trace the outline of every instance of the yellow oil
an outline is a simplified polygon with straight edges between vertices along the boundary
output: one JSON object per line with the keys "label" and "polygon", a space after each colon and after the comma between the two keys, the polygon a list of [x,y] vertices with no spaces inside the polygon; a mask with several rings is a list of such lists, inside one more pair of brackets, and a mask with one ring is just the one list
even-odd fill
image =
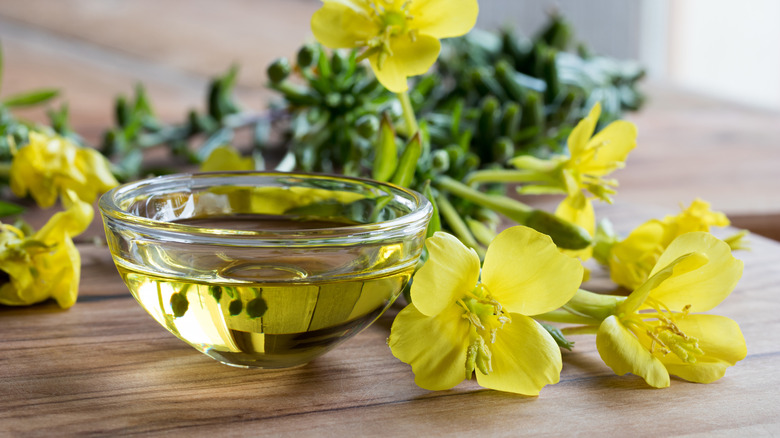
{"label": "yellow oil", "polygon": [[[213,358],[229,365],[265,368],[281,368],[304,364],[371,324],[396,298],[412,274],[411,268],[378,276],[369,272],[350,276],[344,280],[309,282],[303,280],[279,281],[268,269],[249,270],[243,269],[228,282],[224,281],[226,271],[234,269],[235,265],[215,257],[210,272],[202,268],[190,278],[157,276],[147,271],[141,272],[118,265],[119,271],[131,292],[152,317],[176,336]],[[331,227],[338,224],[319,221],[278,221],[248,217],[200,220],[186,220],[190,225],[242,229],[305,229]],[[309,270],[309,264],[320,264],[316,259],[303,257],[296,268],[302,272]]]}

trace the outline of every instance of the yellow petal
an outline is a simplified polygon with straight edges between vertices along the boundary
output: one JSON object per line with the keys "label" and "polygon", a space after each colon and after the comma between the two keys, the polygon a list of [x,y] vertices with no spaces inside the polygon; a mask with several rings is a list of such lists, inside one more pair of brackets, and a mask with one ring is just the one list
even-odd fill
{"label": "yellow petal", "polygon": [[400,360],[412,366],[415,377],[415,383],[422,388],[432,390],[442,390],[452,388],[465,379],[469,328],[469,323],[461,317],[463,310],[456,305],[452,305],[433,317],[425,316],[416,309],[414,305],[409,305],[400,312],[394,320],[388,342],[394,356]]}
{"label": "yellow petal", "polygon": [[698,314],[676,320],[676,324],[686,335],[699,339],[699,349],[704,350],[704,356],[696,356],[696,363],[683,362],[675,354],[668,354],[660,359],[670,373],[689,381],[700,383],[710,383],[722,378],[728,367],[745,358],[747,353],[745,340],[737,323],[725,316]]}
{"label": "yellow petal", "polygon": [[49,262],[58,268],[58,274],[54,276],[50,276],[46,280],[54,283],[49,292],[50,296],[55,299],[61,308],[68,308],[75,304],[77,297],[80,279],[80,255],[70,237],[66,235],[59,245]]}
{"label": "yellow petal", "polygon": [[423,314],[430,316],[435,316],[451,305],[458,299],[475,288],[479,277],[479,258],[474,250],[466,248],[458,239],[448,233],[437,232],[425,241],[428,252],[429,258],[420,270],[415,274],[411,289],[411,298],[416,308]]}
{"label": "yellow petal", "polygon": [[[595,234],[595,215],[591,201],[583,195],[581,199],[584,200],[582,207],[576,206],[577,202],[575,197],[567,196],[558,206],[555,212],[556,216],[571,222],[581,227],[587,231],[591,237]],[[571,257],[578,257],[583,261],[588,260],[592,257],[593,251],[593,247],[589,246],[581,250],[568,250],[564,252]]]}
{"label": "yellow petal", "polygon": [[602,359],[617,375],[623,375],[627,373],[631,373],[642,377],[649,385],[657,388],[668,387],[670,383],[669,375],[663,364],[644,347],[632,332],[622,325],[617,317],[613,315],[605,319],[601,324],[598,331],[596,340],[597,348]]}
{"label": "yellow petal", "polygon": [[668,279],[673,277],[682,275],[696,270],[707,264],[709,260],[704,254],[696,252],[692,252],[683,255],[669,264],[663,269],[656,272],[630,294],[623,303],[619,305],[621,311],[627,313],[632,313],[641,308],[651,308],[646,302],[651,293]]}
{"label": "yellow petal", "polygon": [[659,220],[651,220],[634,229],[625,239],[615,244],[610,251],[609,263],[610,273],[612,281],[631,290],[637,288],[649,277],[649,273],[655,265],[660,255],[669,242],[665,242],[666,228]]}
{"label": "yellow petal", "polygon": [[88,227],[92,220],[94,215],[94,210],[91,204],[82,201],[74,195],[67,195],[73,192],[66,192],[66,196],[62,199],[68,204],[66,210],[61,212],[55,213],[47,222],[44,226],[35,233],[34,238],[42,241],[48,244],[52,244],[62,240],[64,234],[73,237],[81,233]]}
{"label": "yellow petal", "polygon": [[414,43],[408,35],[400,35],[391,39],[391,46],[392,54],[386,57],[380,69],[378,54],[372,55],[369,59],[373,70],[380,83],[389,90],[396,93],[408,91],[407,77],[426,73],[436,60],[442,47],[436,38],[426,35],[418,35]]}
{"label": "yellow petal", "polygon": [[420,34],[434,37],[438,39],[460,36],[469,32],[476,24],[479,8],[476,0],[416,0],[410,3],[410,12],[413,18],[410,23],[413,28],[418,30]]}
{"label": "yellow petal", "polygon": [[371,19],[370,15],[366,9],[357,5],[353,2],[340,2],[328,1],[323,4],[322,8],[314,13],[311,20],[311,29],[316,39],[322,44],[332,49],[343,48],[352,48],[359,47],[379,34],[379,28]]}
{"label": "yellow petal", "polygon": [[725,299],[735,287],[742,274],[743,263],[732,256],[730,248],[727,244],[708,233],[702,232],[693,232],[677,237],[669,246],[660,257],[651,274],[662,269],[683,254],[691,252],[699,252],[708,258],[709,262],[697,269],[670,277],[650,293],[651,297],[663,303],[672,310],[678,310],[687,305],[691,305],[691,312],[700,312],[712,309]]}
{"label": "yellow petal", "polygon": [[200,169],[202,172],[225,171],[240,171],[253,170],[255,166],[251,157],[243,158],[238,150],[229,145],[222,145],[213,150],[201,165]]}
{"label": "yellow petal", "polygon": [[[88,184],[93,185],[92,189],[97,193],[105,192],[118,185],[118,182],[111,172],[108,163],[107,159],[96,150],[88,147],[80,149],[78,153],[79,157],[78,162],[84,173],[88,175]],[[81,198],[85,201],[90,202],[94,201],[94,198],[90,199]]]}
{"label": "yellow petal", "polygon": [[577,124],[568,137],[567,143],[570,155],[573,159],[583,153],[592,136],[601,113],[601,108],[600,103],[597,102],[592,108],[588,116],[583,119]]}
{"label": "yellow petal", "polygon": [[591,175],[598,176],[602,176],[607,174],[620,167],[625,162],[630,151],[636,147],[636,141],[637,133],[636,126],[630,122],[620,120],[612,123],[596,134],[588,143],[588,147],[598,147],[597,151],[593,159],[581,168],[581,172]]}
{"label": "yellow petal", "polygon": [[549,236],[523,226],[515,226],[501,232],[493,241],[488,248],[483,266],[482,281],[494,299],[498,301],[508,312],[526,315],[535,315],[554,310],[568,302],[575,294],[583,277],[583,268],[579,261],[559,252]]}
{"label": "yellow petal", "polygon": [[492,389],[517,393],[527,395],[538,395],[541,388],[548,384],[553,384],[559,382],[562,365],[560,349],[547,331],[531,318],[518,314],[511,314],[512,322],[504,325],[497,333],[495,343],[490,345],[492,352],[492,372],[486,375],[476,369],[477,381],[481,386]]}

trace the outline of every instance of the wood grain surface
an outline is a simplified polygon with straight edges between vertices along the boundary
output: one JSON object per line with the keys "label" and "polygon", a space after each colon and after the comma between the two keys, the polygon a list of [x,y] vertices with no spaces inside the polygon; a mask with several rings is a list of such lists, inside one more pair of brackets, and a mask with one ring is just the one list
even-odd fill
{"label": "wood grain surface", "polygon": [[[712,312],[733,318],[740,324],[748,345],[748,357],[730,369],[722,380],[705,386],[673,378],[670,389],[651,390],[638,376],[615,376],[600,360],[592,337],[575,337],[575,351],[563,353],[564,367],[560,383],[543,389],[539,397],[524,397],[482,389],[469,381],[449,391],[431,392],[415,387],[410,367],[395,359],[385,343],[395,308],[361,334],[306,366],[287,370],[244,370],[221,365],[175,338],[143,311],[123,285],[104,246],[80,245],[84,263],[79,303],[65,312],[50,303],[24,308],[0,307],[0,436],[125,435],[154,433],[242,435],[323,436],[442,434],[513,436],[529,434],[547,436],[576,434],[605,436],[734,435],[772,436],[780,431],[777,361],[780,351],[774,336],[780,329],[780,270],[780,244],[754,235],[751,241],[754,250],[737,254],[745,263],[744,275],[733,294]],[[607,213],[625,230],[651,216],[639,208],[615,206]],[[596,280],[595,290],[608,283]]]}
{"label": "wood grain surface", "polygon": [[[564,368],[560,383],[543,389],[539,398],[496,393],[467,382],[449,391],[429,392],[415,386],[410,368],[393,357],[385,343],[395,308],[367,330],[309,365],[289,370],[246,370],[227,367],[197,352],[162,328],[136,303],[120,279],[106,248],[87,243],[102,230],[97,219],[79,245],[83,262],[79,303],[64,312],[51,302],[26,308],[0,307],[0,436],[227,435],[328,436],[396,435],[565,436],[774,436],[780,434],[779,347],[774,337],[780,330],[780,243],[752,236],[753,251],[736,254],[746,262],[744,274],[734,293],[714,312],[737,320],[747,340],[748,356],[715,384],[701,385],[673,379],[671,388],[654,391],[635,376],[616,377],[599,359],[592,337],[578,337],[574,352],[563,352]],[[233,61],[243,64],[239,93],[249,107],[260,111],[272,95],[261,89],[265,65],[277,56],[290,55],[308,36],[308,19],[319,2],[296,0],[240,0],[208,1],[5,0],[0,3],[0,34],[5,56],[2,96],[45,85],[61,88],[70,106],[76,130],[95,142],[110,123],[113,96],[130,93],[136,81],[145,82],[161,118],[172,121],[182,118],[189,107],[201,106],[209,76],[225,71]],[[640,128],[639,146],[630,156],[627,168],[616,174],[621,183],[616,205],[599,209],[624,232],[648,218],[677,213],[679,205],[700,196],[734,217],[734,223],[777,237],[780,229],[780,115],[683,93],[664,84],[648,84],[650,101],[643,111],[630,117]],[[611,284],[596,272],[592,288],[606,291]],[[49,215],[33,211],[27,217],[40,226]],[[44,120],[41,111],[23,113],[34,120]]]}

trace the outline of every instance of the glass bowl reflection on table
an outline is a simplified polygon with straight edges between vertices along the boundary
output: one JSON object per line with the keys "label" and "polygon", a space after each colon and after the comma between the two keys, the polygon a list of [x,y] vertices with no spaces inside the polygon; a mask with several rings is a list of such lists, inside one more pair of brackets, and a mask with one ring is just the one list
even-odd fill
{"label": "glass bowl reflection on table", "polygon": [[205,354],[228,365],[244,367],[281,368],[305,364],[370,325],[390,306],[408,281],[421,252],[432,206],[421,194],[388,184],[362,179],[325,175],[251,172],[169,175],[122,185],[103,195],[99,204],[110,250],[118,270],[134,297],[155,320],[178,337]]}

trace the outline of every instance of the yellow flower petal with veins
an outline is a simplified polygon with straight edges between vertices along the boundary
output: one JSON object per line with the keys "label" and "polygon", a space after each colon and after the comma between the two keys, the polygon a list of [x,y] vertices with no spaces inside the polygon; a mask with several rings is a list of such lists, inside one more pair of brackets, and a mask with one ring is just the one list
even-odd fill
{"label": "yellow flower petal with veins", "polygon": [[[536,232],[524,227],[512,227],[500,233],[489,246],[486,254],[482,272],[482,282],[489,292],[508,312],[526,315],[536,315],[554,310],[568,302],[576,292],[582,280],[583,267],[577,260],[560,253],[549,236]],[[557,293],[556,289],[568,292]]]}
{"label": "yellow flower petal with veins", "polygon": [[469,322],[461,318],[461,309],[457,306],[449,306],[433,317],[422,314],[411,304],[399,312],[394,321],[388,343],[394,355],[400,360],[411,365],[415,376],[415,383],[422,388],[432,390],[440,390],[452,388],[464,380],[468,344]]}
{"label": "yellow flower petal with veins", "polygon": [[709,233],[701,232],[694,232],[681,235],[673,241],[659,259],[655,267],[651,272],[651,276],[661,268],[683,254],[695,251],[702,253],[709,259],[709,263],[694,271],[675,276],[665,281],[650,293],[650,297],[663,303],[670,308],[680,308],[690,304],[690,310],[696,312],[707,311],[717,306],[729,295],[736,285],[742,274],[743,268],[743,263],[732,255],[729,246]]}
{"label": "yellow flower petal with veins", "polygon": [[476,286],[480,271],[479,257],[473,249],[468,249],[456,238],[450,234],[442,232],[437,232],[425,241],[429,256],[428,260],[415,275],[411,290],[411,297],[417,309],[422,313],[428,316],[435,316],[451,305],[464,294],[470,291]]}
{"label": "yellow flower petal with veins", "polygon": [[618,376],[630,373],[640,376],[650,385],[657,388],[668,387],[670,383],[669,375],[661,361],[648,352],[645,346],[640,343],[636,336],[621,323],[616,316],[610,316],[601,323],[597,335],[597,348],[602,359]]}
{"label": "yellow flower petal with veins", "polygon": [[492,363],[493,369],[488,375],[477,370],[476,376],[478,382],[482,387],[528,395],[538,395],[541,388],[549,384],[559,383],[562,366],[562,360],[559,348],[549,333],[535,321],[529,317],[517,314],[510,314],[512,322],[507,324],[497,333],[495,343],[492,348],[494,359]]}

